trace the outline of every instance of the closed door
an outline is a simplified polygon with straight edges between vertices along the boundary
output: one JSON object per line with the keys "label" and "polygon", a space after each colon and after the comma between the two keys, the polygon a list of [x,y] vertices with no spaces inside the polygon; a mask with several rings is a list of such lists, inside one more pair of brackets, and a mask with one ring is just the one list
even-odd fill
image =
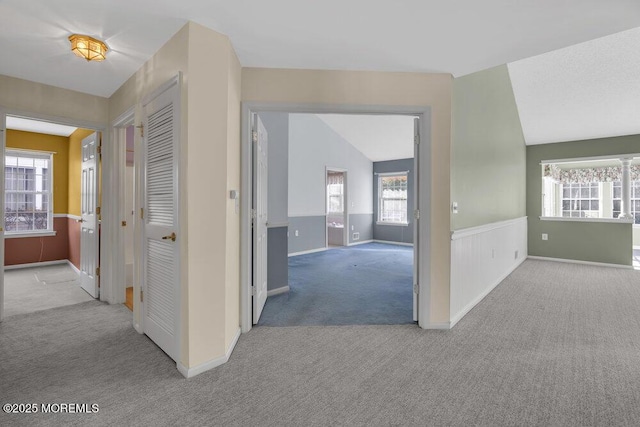
{"label": "closed door", "polygon": [[143,221],[143,281],[141,289],[141,304],[143,311],[143,330],[159,347],[176,361],[179,354],[179,279],[180,255],[178,241],[178,195],[177,191],[178,165],[179,118],[178,109],[179,89],[176,83],[155,96],[143,105],[143,177],[144,207],[141,213]]}
{"label": "closed door", "polygon": [[253,205],[253,323],[257,324],[267,299],[267,212],[268,160],[268,138],[266,130],[258,115],[254,115],[253,130],[254,180]]}
{"label": "closed door", "polygon": [[82,160],[81,167],[81,217],[80,221],[81,225],[80,242],[81,251],[80,256],[80,284],[83,289],[95,298],[99,298],[98,254],[99,242],[98,219],[98,185],[99,151],[100,137],[98,133],[94,133],[82,140],[81,149]]}

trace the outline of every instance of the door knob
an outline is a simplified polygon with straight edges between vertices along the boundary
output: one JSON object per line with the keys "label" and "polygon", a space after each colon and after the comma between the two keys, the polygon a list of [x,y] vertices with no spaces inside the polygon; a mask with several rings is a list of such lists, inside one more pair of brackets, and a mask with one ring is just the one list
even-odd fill
{"label": "door knob", "polygon": [[76,222],[81,223],[86,222],[86,220],[85,220],[81,218],[81,219],[76,220]]}
{"label": "door knob", "polygon": [[170,240],[174,242],[176,241],[177,236],[174,231],[170,235],[164,236],[161,238],[164,240]]}

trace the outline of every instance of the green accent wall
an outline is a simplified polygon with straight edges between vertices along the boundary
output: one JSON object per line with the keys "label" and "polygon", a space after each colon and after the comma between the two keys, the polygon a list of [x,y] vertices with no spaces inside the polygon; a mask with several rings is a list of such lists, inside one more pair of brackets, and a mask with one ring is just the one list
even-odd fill
{"label": "green accent wall", "polygon": [[458,214],[451,214],[451,229],[456,230],[526,216],[526,210],[526,148],[507,65],[497,67],[454,79],[453,86],[451,184],[451,201],[458,203]]}
{"label": "green accent wall", "polygon": [[[619,223],[544,221],[540,220],[541,210],[542,175],[540,161],[599,156],[613,156],[635,153],[640,153],[640,135],[627,136],[527,146],[527,205],[528,227],[528,255],[626,265],[631,265],[632,247],[632,224]],[[544,242],[541,238],[542,233],[547,233],[549,240]]]}

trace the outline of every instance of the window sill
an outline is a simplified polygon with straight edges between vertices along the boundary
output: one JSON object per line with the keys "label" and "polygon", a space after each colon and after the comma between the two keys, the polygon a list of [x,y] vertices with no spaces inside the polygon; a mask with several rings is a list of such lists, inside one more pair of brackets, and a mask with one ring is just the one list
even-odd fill
{"label": "window sill", "polygon": [[540,216],[539,219],[543,221],[578,222],[584,222],[607,223],[614,223],[633,224],[635,219],[629,219],[607,218],[583,218],[561,217],[554,217]]}
{"label": "window sill", "polygon": [[56,236],[57,232],[55,231],[44,231],[40,232],[27,232],[19,233],[5,232],[4,237],[6,239],[18,238],[41,237],[49,237]]}
{"label": "window sill", "polygon": [[380,225],[397,226],[402,226],[406,227],[410,224],[408,223],[403,223],[385,222],[378,221],[377,220],[376,225]]}

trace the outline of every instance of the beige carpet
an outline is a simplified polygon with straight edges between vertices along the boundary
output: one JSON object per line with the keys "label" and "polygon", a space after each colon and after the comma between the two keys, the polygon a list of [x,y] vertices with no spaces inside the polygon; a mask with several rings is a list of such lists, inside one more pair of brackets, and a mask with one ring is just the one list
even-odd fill
{"label": "beige carpet", "polygon": [[80,287],[78,274],[67,264],[9,270],[6,270],[4,278],[5,282],[5,317],[29,313],[94,300],[91,296]]}
{"label": "beige carpet", "polygon": [[259,327],[242,336],[228,364],[185,381],[170,360],[152,342],[132,329],[130,312],[121,305],[111,306],[93,302],[11,317],[0,325],[0,395],[2,402],[42,402],[99,403],[98,414],[58,414],[14,415],[0,414],[0,425],[7,425],[246,426],[406,425],[427,426],[580,426],[640,425],[640,273],[636,271],[528,260],[492,292],[451,331],[425,331],[413,326]]}

